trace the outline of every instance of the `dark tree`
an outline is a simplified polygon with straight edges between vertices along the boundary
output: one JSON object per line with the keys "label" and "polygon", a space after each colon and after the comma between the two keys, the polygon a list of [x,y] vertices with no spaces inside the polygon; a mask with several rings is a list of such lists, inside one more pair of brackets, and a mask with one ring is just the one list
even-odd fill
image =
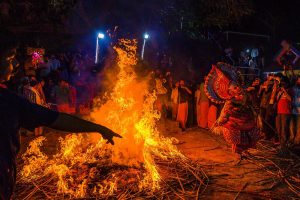
{"label": "dark tree", "polygon": [[193,37],[199,37],[201,32],[205,28],[210,28],[217,27],[222,28],[234,24],[238,23],[244,17],[250,15],[254,12],[252,3],[248,0],[182,0],[174,0],[167,2],[172,2],[167,7],[163,9],[162,16],[163,21],[171,30],[175,31],[182,30],[186,32]]}
{"label": "dark tree", "polygon": [[[192,37],[198,37],[203,28],[212,27],[223,27],[237,23],[245,16],[249,15],[253,12],[251,0],[159,0],[149,0],[145,1],[137,0],[109,0],[105,1],[95,0],[23,0],[10,0],[11,7],[26,7],[27,11],[22,14],[19,21],[17,20],[18,24],[35,24],[37,27],[42,24],[57,25],[66,23],[67,22],[79,26],[87,32],[96,27],[105,25],[113,27],[118,26],[133,30],[140,29],[144,27],[148,27],[159,26],[163,27],[165,31],[172,32],[181,31],[187,33]],[[15,9],[14,11],[15,16],[19,14]],[[16,17],[12,16],[12,18],[19,19]]]}

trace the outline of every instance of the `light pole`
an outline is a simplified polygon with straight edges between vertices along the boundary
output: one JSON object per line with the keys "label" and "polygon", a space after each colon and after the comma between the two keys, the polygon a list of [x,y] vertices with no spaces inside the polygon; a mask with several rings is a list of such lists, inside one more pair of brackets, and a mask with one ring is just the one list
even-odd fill
{"label": "light pole", "polygon": [[106,37],[105,36],[103,33],[98,33],[96,43],[96,51],[95,60],[95,64],[98,64],[99,60],[99,39],[102,40]]}
{"label": "light pole", "polygon": [[150,37],[148,33],[145,33],[144,36],[144,40],[142,50],[141,56],[141,60],[145,59],[144,58],[145,46],[147,41]]}

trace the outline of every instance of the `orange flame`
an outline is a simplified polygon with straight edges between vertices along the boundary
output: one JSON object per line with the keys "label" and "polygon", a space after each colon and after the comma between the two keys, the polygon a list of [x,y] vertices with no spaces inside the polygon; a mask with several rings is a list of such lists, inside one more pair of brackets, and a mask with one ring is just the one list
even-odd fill
{"label": "orange flame", "polygon": [[[123,139],[117,140],[113,147],[106,145],[99,134],[82,135],[69,135],[64,139],[60,139],[60,151],[50,159],[46,155],[41,152],[39,148],[45,138],[39,138],[33,141],[27,151],[23,156],[26,164],[23,168],[21,172],[24,182],[29,181],[39,178],[33,174],[39,174],[40,177],[52,174],[58,177],[57,188],[58,193],[68,194],[74,197],[81,198],[86,197],[87,187],[89,178],[94,176],[93,171],[85,168],[85,164],[99,162],[105,164],[113,163],[128,166],[132,166],[145,169],[141,177],[137,176],[140,191],[145,189],[154,191],[160,188],[161,177],[154,159],[157,157],[161,159],[174,158],[186,159],[177,149],[172,143],[171,139],[160,136],[155,123],[160,119],[160,115],[153,107],[156,98],[155,94],[149,93],[148,88],[148,77],[142,81],[138,81],[135,71],[135,67],[137,63],[137,41],[121,39],[118,46],[114,47],[118,60],[118,68],[117,81],[114,86],[110,99],[101,106],[94,109],[91,114],[91,118],[97,123],[102,124],[122,135]],[[118,174],[111,174],[108,178],[94,186],[93,191],[93,195],[112,195],[118,190]],[[83,171],[81,181],[77,181],[79,175],[72,171],[78,168]]]}

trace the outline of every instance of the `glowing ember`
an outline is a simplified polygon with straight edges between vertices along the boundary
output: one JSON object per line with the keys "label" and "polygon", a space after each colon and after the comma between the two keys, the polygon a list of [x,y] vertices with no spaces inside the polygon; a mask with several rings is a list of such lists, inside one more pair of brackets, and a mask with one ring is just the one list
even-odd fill
{"label": "glowing ember", "polygon": [[[160,118],[160,114],[154,110],[153,106],[156,99],[155,94],[148,93],[148,80],[138,81],[135,69],[137,62],[136,52],[137,48],[137,44],[136,40],[120,40],[120,43],[114,49],[118,57],[117,81],[108,101],[93,110],[90,117],[97,123],[103,124],[122,135],[123,139],[117,140],[114,146],[106,145],[99,134],[85,135],[87,134],[75,135],[69,135],[64,139],[60,138],[60,149],[58,153],[52,157],[48,157],[39,150],[45,137],[38,138],[32,142],[26,153],[22,156],[25,164],[20,173],[20,183],[29,183],[44,180],[44,177],[53,177],[55,188],[50,191],[76,198],[93,197],[107,197],[116,195],[129,190],[135,193],[152,193],[161,188],[164,182],[159,169],[156,164],[157,160],[168,162],[173,159],[180,163],[188,163],[187,159],[182,155],[172,143],[171,139],[160,136],[156,126],[156,121]],[[199,181],[203,174],[200,174],[195,177]],[[43,190],[44,196],[49,196],[48,192]]]}

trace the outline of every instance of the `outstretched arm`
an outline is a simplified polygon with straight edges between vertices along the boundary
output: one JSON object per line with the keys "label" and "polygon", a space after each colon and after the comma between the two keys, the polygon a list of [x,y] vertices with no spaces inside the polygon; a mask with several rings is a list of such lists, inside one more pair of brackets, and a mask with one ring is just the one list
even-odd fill
{"label": "outstretched arm", "polygon": [[20,124],[19,125],[25,129],[32,130],[37,127],[44,126],[48,127],[62,131],[79,133],[82,132],[97,132],[101,134],[104,139],[108,140],[109,143],[114,144],[113,137],[117,137],[121,138],[121,136],[117,134],[108,128],[76,117],[68,114],[56,112],[42,106],[35,104],[30,103],[29,101],[11,92],[7,91],[7,95],[12,99],[12,106],[16,106],[18,113],[19,120]]}
{"label": "outstretched arm", "polygon": [[108,140],[109,143],[114,144],[113,137],[117,137],[122,138],[121,136],[104,126],[87,121],[74,116],[63,113],[59,113],[58,117],[57,118],[54,122],[54,123],[49,126],[51,128],[62,131],[78,133],[83,132],[97,132],[101,134],[104,139]]}

